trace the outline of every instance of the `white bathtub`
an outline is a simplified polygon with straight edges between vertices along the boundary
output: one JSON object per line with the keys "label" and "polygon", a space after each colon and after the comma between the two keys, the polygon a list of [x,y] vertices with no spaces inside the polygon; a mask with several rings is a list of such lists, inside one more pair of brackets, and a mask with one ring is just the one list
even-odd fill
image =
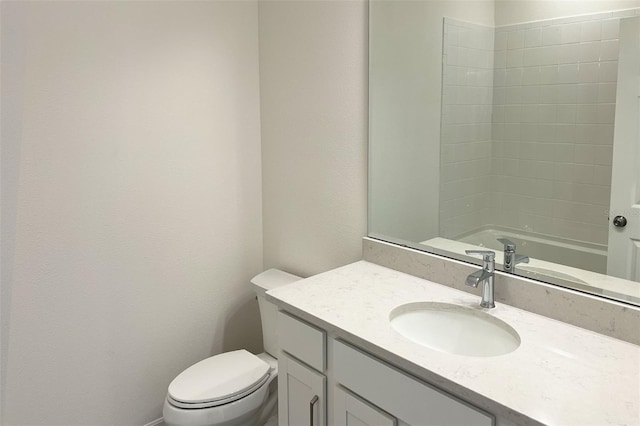
{"label": "white bathtub", "polygon": [[503,245],[496,240],[500,238],[507,238],[516,244],[516,253],[526,255],[532,258],[599,273],[606,274],[607,256],[606,246],[602,245],[565,240],[518,232],[496,229],[485,229],[467,235],[457,240],[471,245],[486,247],[496,251],[503,251]]}
{"label": "white bathtub", "polygon": [[501,271],[503,263],[503,245],[496,240],[500,238],[506,238],[517,244],[517,253],[530,256],[531,260],[528,264],[522,263],[515,266],[518,275],[575,289],[602,295],[616,300],[633,301],[640,299],[640,285],[636,282],[605,275],[606,265],[606,250],[601,246],[586,244],[578,244],[570,242],[544,238],[517,232],[498,229],[483,229],[455,240],[438,237],[419,243],[428,247],[428,251],[445,256],[461,259],[469,259],[464,250],[488,248],[496,252],[496,268]]}

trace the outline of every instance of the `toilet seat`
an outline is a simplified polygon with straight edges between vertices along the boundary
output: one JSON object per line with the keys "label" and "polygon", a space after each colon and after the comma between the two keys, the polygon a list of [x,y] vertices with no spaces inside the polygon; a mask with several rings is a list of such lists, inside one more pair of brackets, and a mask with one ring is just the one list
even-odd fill
{"label": "toilet seat", "polygon": [[254,392],[268,381],[270,374],[270,367],[268,363],[245,350],[238,350],[217,355],[206,359],[188,368],[174,379],[169,386],[167,398],[172,405],[180,408],[191,409],[207,408],[227,404],[245,397]]}

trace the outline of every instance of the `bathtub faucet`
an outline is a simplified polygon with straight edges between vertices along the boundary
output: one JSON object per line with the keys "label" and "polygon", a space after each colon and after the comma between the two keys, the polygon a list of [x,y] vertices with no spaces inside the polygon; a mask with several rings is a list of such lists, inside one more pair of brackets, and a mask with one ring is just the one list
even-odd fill
{"label": "bathtub faucet", "polygon": [[483,283],[482,298],[480,305],[485,308],[495,308],[494,297],[494,282],[495,260],[495,252],[484,250],[465,250],[466,254],[478,254],[483,256],[483,265],[482,269],[471,274],[466,279],[466,285],[472,287],[477,288],[480,283]]}
{"label": "bathtub faucet", "polygon": [[503,271],[511,273],[515,273],[515,266],[520,263],[529,263],[529,257],[524,255],[516,255],[516,244],[509,240],[505,238],[500,238],[496,240],[504,245],[504,254]]}

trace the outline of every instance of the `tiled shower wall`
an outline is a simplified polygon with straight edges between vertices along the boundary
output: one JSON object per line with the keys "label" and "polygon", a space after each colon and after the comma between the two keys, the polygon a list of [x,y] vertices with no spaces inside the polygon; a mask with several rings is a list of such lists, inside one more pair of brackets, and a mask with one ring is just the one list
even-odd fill
{"label": "tiled shower wall", "polygon": [[[494,48],[493,113],[491,134],[492,146],[484,151],[491,153],[491,162],[489,184],[484,173],[477,173],[466,181],[483,196],[481,201],[473,197],[474,193],[458,178],[446,175],[454,167],[463,168],[462,161],[472,161],[476,153],[451,155],[460,145],[452,144],[448,130],[469,118],[463,110],[451,109],[451,105],[463,104],[466,96],[473,97],[467,89],[451,90],[449,76],[449,57],[445,58],[443,91],[442,190],[441,197],[451,202],[441,204],[441,236],[452,238],[480,227],[495,225],[526,231],[606,245],[608,234],[607,210],[609,205],[618,50],[618,30],[620,17],[638,15],[638,9],[550,20],[495,28]],[[454,47],[446,32],[452,23],[445,20],[445,55]]]}
{"label": "tiled shower wall", "polygon": [[607,245],[608,231],[607,213],[609,205],[617,72],[619,16],[605,13],[593,15],[552,20],[497,28],[495,37],[492,188],[491,215],[493,223],[515,229]]}
{"label": "tiled shower wall", "polygon": [[482,226],[488,218],[490,205],[491,163],[491,142],[493,82],[494,29],[445,18],[443,60],[443,94],[441,134],[440,235],[450,238]]}

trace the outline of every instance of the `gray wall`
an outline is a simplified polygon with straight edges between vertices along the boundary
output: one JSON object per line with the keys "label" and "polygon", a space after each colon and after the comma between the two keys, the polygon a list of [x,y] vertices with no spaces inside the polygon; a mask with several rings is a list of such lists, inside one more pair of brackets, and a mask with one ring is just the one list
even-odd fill
{"label": "gray wall", "polygon": [[2,2],[2,298],[3,424],[143,424],[159,417],[168,384],[182,369],[214,353],[243,346],[261,350],[259,320],[248,280],[262,269],[260,125],[259,121],[258,4],[254,2]]}
{"label": "gray wall", "polygon": [[305,276],[315,274],[357,260],[361,258],[361,237],[366,234],[367,106],[367,4],[362,1],[269,1],[260,3],[260,69],[264,214],[263,218],[265,267],[277,267]]}

